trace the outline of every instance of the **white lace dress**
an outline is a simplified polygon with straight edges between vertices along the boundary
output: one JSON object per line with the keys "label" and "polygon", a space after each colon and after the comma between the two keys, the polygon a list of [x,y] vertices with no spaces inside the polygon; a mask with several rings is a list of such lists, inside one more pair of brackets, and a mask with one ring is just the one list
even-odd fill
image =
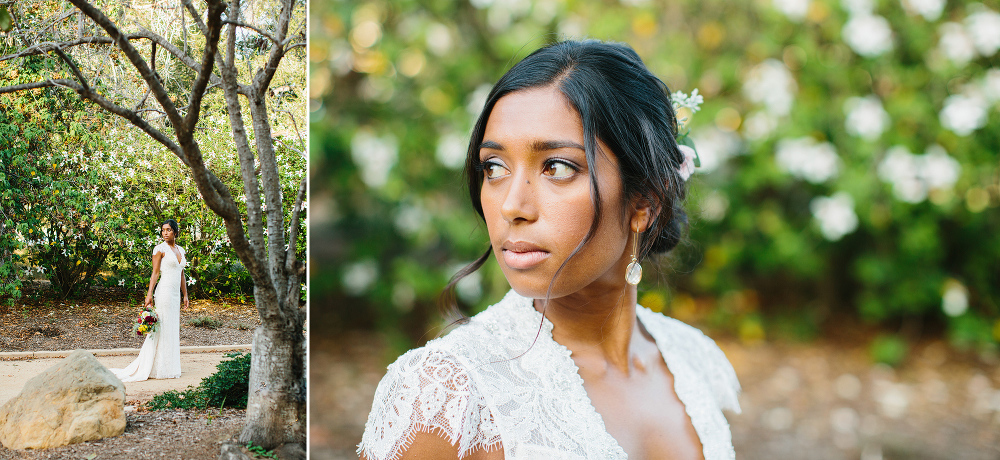
{"label": "white lace dress", "polygon": [[131,382],[152,379],[160,379],[177,378],[181,376],[179,341],[179,316],[181,297],[181,273],[186,264],[185,251],[179,246],[175,246],[180,254],[180,260],[167,244],[163,242],[156,246],[153,251],[154,256],[158,253],[164,253],[160,263],[160,276],[154,291],[154,307],[159,319],[159,326],[157,331],[147,334],[137,358],[129,365],[123,369],[110,369],[122,382]]}
{"label": "white lace dress", "polygon": [[[479,449],[492,450],[502,446],[506,459],[624,459],[628,456],[607,431],[602,418],[590,401],[570,351],[552,339],[552,324],[533,308],[532,301],[511,291],[500,301],[444,337],[428,342],[427,346],[409,351],[391,365],[378,387],[358,452],[371,460],[397,459],[418,432],[438,433],[457,446],[460,458]],[[637,317],[653,337],[674,379],[674,388],[700,439],[705,460],[735,459],[730,429],[721,409],[740,411],[738,400],[739,384],[731,364],[716,344],[697,329],[639,306]],[[543,330],[533,346],[539,322]]]}

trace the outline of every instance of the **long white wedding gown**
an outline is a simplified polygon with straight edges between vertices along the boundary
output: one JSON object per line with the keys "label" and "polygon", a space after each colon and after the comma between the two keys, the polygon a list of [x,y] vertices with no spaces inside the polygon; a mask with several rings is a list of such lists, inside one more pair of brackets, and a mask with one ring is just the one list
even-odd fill
{"label": "long white wedding gown", "polygon": [[158,253],[164,253],[160,263],[160,276],[154,292],[154,307],[159,319],[158,330],[147,335],[137,358],[129,365],[122,369],[110,369],[122,382],[132,382],[150,379],[160,379],[177,378],[181,376],[179,341],[179,322],[181,273],[186,261],[184,250],[179,246],[175,246],[180,254],[180,262],[167,243],[163,242],[156,246],[153,251],[154,256]]}

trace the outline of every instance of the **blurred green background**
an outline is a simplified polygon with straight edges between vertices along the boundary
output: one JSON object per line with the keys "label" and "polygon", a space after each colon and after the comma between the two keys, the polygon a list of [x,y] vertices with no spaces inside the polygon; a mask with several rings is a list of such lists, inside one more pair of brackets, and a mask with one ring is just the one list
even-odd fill
{"label": "blurred green background", "polygon": [[[687,207],[692,223],[688,240],[664,260],[646,261],[639,302],[705,330],[724,349],[743,385],[742,416],[728,415],[739,459],[996,459],[1000,454],[1000,179],[1000,3],[933,0],[754,0],[748,1],[407,0],[310,2],[311,184],[310,312],[311,456],[318,459],[353,458],[378,381],[398,354],[446,330],[435,300],[451,275],[487,248],[487,234],[468,202],[461,171],[470,130],[491,85],[514,63],[542,45],[560,38],[596,38],[629,43],[672,91],[699,91],[706,99],[701,111],[687,116],[703,164],[691,179]],[[480,311],[509,289],[493,261],[458,287],[465,313]]]}
{"label": "blurred green background", "polygon": [[[488,247],[486,230],[470,207],[461,172],[470,130],[491,85],[515,62],[553,39],[588,37],[629,43],[672,91],[700,91],[706,103],[689,121],[703,164],[692,178],[687,208],[693,220],[688,241],[665,260],[645,262],[648,274],[640,286],[641,304],[749,344],[770,339],[811,340],[834,330],[861,327],[870,332],[872,359],[893,364],[905,359],[909,344],[927,337],[942,337],[957,348],[993,354],[1000,336],[1000,181],[998,170],[1000,143],[1000,17],[997,2],[768,0],[742,2],[632,0],[593,2],[569,0],[312,1],[310,46],[311,198],[311,304],[316,331],[371,330],[382,334],[397,352],[436,335],[442,323],[435,300],[451,275]],[[509,287],[493,261],[459,285],[459,299],[470,315],[500,298]]]}

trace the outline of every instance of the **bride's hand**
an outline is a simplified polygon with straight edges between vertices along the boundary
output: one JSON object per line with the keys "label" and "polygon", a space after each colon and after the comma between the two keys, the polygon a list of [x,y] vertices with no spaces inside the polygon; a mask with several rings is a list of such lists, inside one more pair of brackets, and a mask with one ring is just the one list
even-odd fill
{"label": "bride's hand", "polygon": [[183,309],[188,309],[189,307],[189,299],[186,295],[183,297],[183,301],[182,303]]}
{"label": "bride's hand", "polygon": [[148,294],[145,298],[143,306],[146,307],[152,305],[152,299]]}

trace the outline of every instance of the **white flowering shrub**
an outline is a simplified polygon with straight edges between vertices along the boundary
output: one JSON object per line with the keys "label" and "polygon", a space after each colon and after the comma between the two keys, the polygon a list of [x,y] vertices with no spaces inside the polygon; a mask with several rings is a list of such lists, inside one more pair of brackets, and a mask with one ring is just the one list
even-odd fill
{"label": "white flowering shrub", "polygon": [[[876,323],[915,317],[928,321],[946,321],[953,341],[994,347],[1000,337],[1000,285],[995,281],[1000,249],[997,155],[1000,150],[1000,68],[996,60],[1000,39],[996,3],[934,0],[780,0],[744,2],[681,0],[664,11],[651,2],[598,3],[446,1],[427,6],[363,1],[349,5],[313,3],[312,67],[313,205],[323,208],[314,224],[328,249],[315,252],[314,275],[331,281],[314,285],[314,299],[347,297],[371,306],[352,310],[341,320],[422,336],[435,316],[435,298],[457,267],[478,257],[488,245],[485,229],[471,209],[460,175],[472,123],[489,88],[513,62],[555,37],[604,39],[629,43],[672,91],[697,92],[704,101],[700,111],[682,110],[702,163],[689,182],[690,242],[677,250],[664,284],[641,284],[641,303],[685,320],[702,319],[750,340],[778,332],[779,317],[796,319],[795,331],[818,331],[827,312],[846,312]],[[459,295],[473,311],[499,299],[508,286],[490,261]]]}
{"label": "white flowering shrub", "polygon": [[[181,228],[177,242],[186,249],[188,291],[193,295],[251,295],[253,284],[228,242],[222,219],[209,210],[199,195],[189,171],[176,156],[138,130],[109,115],[95,113],[80,101],[61,102],[49,91],[32,94],[0,95],[0,134],[14,142],[0,144],[0,157],[3,161],[0,185],[9,222],[0,236],[0,249],[19,255],[16,265],[11,263],[5,272],[10,298],[17,297],[23,280],[47,279],[62,297],[81,294],[91,283],[145,292],[151,274],[152,248],[160,242],[160,224],[167,219],[175,219]],[[204,157],[236,198],[241,195],[243,187],[237,160],[234,152],[224,112],[206,113],[202,119],[219,127],[201,133]],[[305,170],[305,157],[284,148],[277,148],[278,161],[290,167],[281,168],[284,206],[288,215]],[[0,62],[0,76],[10,75],[11,69]],[[294,242],[304,253],[305,240]],[[44,120],[67,120],[46,125]],[[236,199],[239,206],[246,200]]]}

